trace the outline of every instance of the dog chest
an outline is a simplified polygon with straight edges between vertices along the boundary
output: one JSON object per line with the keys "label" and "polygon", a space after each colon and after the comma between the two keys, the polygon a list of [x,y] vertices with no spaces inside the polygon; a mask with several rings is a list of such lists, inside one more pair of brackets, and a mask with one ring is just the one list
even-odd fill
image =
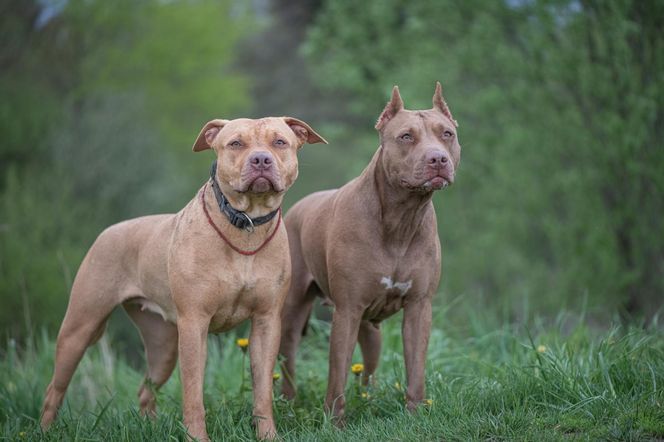
{"label": "dog chest", "polygon": [[261,263],[251,260],[246,260],[251,262],[243,263],[225,271],[220,275],[216,285],[216,312],[211,319],[210,332],[221,332],[232,328],[241,322],[249,318],[254,312],[276,304],[277,299],[281,293],[285,293],[284,286],[287,282],[285,267],[272,269],[269,264]]}
{"label": "dog chest", "polygon": [[377,253],[377,258],[374,262],[373,268],[370,272],[365,268],[363,276],[366,280],[366,292],[364,300],[366,306],[364,317],[366,319],[378,321],[393,315],[403,308],[405,304],[415,297],[420,296],[428,291],[432,280],[436,274],[435,264],[422,258],[425,254],[408,253],[398,260],[386,253],[382,254]]}
{"label": "dog chest", "polygon": [[398,279],[389,274],[387,275],[382,275],[378,278],[374,277],[375,280],[373,286],[373,295],[363,315],[364,319],[379,321],[391,316],[401,310],[408,295],[413,288],[413,278],[404,278]]}

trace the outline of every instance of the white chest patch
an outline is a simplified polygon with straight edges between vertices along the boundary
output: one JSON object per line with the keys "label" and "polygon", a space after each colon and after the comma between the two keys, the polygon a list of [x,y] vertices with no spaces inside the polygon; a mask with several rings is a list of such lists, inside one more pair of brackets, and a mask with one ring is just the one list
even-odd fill
{"label": "white chest patch", "polygon": [[401,296],[405,296],[412,286],[412,279],[404,282],[393,282],[390,277],[385,276],[380,280],[381,284],[385,286],[386,290],[395,289],[399,291]]}

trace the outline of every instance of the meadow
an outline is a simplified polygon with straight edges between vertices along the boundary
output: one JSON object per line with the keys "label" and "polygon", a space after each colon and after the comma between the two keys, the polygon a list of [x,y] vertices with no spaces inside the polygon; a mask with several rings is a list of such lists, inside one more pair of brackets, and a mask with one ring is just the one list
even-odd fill
{"label": "meadow", "polygon": [[[658,320],[664,297],[664,145],[664,0],[465,0],[253,0],[0,0],[0,377],[0,440],[184,440],[178,370],[158,393],[159,416],[153,421],[139,416],[136,394],[145,369],[135,330],[122,314],[113,316],[107,335],[86,354],[73,380],[60,415],[50,432],[43,434],[37,424],[44,391],[52,373],[55,339],[78,266],[97,235],[107,226],[136,216],[179,211],[208,177],[212,153],[193,154],[190,147],[203,125],[210,119],[290,115],[309,122],[331,144],[304,147],[299,155],[299,178],[284,199],[284,214],[297,200],[313,192],[343,185],[361,172],[380,144],[374,126],[395,84],[399,86],[407,109],[429,109],[436,80],[442,83],[446,100],[458,124],[463,157],[454,186],[433,196],[443,250],[443,273],[427,360],[427,403],[413,415],[405,410],[400,318],[385,321],[382,360],[373,386],[365,388],[350,374],[346,428],[338,430],[323,411],[327,372],[328,322],[315,320],[298,354],[298,398],[291,403],[278,396],[281,379],[275,380],[275,417],[284,441],[599,440],[664,440],[664,328]],[[205,393],[208,432],[214,440],[253,440],[249,363],[235,342],[246,335],[246,324],[229,334],[210,338]]]}
{"label": "meadow", "polygon": [[[533,319],[526,324],[509,323],[497,315],[466,308],[461,311],[440,310],[435,317],[427,364],[427,403],[413,414],[404,409],[404,377],[399,317],[392,318],[383,324],[384,344],[381,363],[373,384],[365,388],[353,374],[347,388],[347,421],[344,429],[337,429],[323,411],[322,403],[326,387],[328,322],[313,320],[298,357],[298,398],[292,403],[278,396],[280,379],[275,379],[275,414],[280,435],[286,441],[349,441],[536,440],[664,440],[664,334],[656,321],[649,326],[590,326],[586,316],[562,312],[555,320]],[[154,420],[143,418],[138,411],[136,394],[143,372],[127,363],[114,348],[112,330],[86,354],[72,382],[59,417],[50,431],[42,434],[37,423],[43,392],[52,372],[54,342],[44,333],[23,344],[8,342],[8,352],[2,359],[0,373],[0,437],[9,440],[100,440],[108,441],[183,440],[186,433],[181,421],[181,390],[178,370],[158,393],[158,417]],[[235,334],[210,337],[205,392],[208,431],[213,440],[255,440],[251,420],[251,396],[248,358],[236,344]],[[362,362],[358,350],[353,361]]]}

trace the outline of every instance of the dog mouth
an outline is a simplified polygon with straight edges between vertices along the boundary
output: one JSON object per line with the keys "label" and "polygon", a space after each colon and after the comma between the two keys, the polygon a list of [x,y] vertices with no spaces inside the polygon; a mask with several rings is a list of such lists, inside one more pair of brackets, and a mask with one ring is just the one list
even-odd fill
{"label": "dog mouth", "polygon": [[279,184],[277,179],[271,174],[256,174],[245,179],[240,193],[245,193],[247,192],[260,194],[263,193],[278,193],[283,190]]}
{"label": "dog mouth", "polygon": [[274,189],[274,184],[267,178],[263,176],[259,176],[249,185],[249,189],[254,193],[264,193]]}
{"label": "dog mouth", "polygon": [[439,190],[449,186],[451,183],[449,179],[445,177],[441,176],[437,176],[423,183],[422,187],[426,189],[435,190]]}
{"label": "dog mouth", "polygon": [[427,193],[443,189],[450,186],[454,181],[451,176],[444,176],[439,174],[417,183],[412,183],[404,179],[401,180],[402,185],[406,188],[412,191],[417,192]]}

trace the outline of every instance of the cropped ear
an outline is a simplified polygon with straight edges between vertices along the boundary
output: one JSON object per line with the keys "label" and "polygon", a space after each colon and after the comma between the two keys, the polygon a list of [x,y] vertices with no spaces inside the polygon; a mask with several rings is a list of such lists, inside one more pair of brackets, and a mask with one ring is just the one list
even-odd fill
{"label": "cropped ear", "polygon": [[303,144],[306,143],[313,144],[318,143],[322,143],[329,144],[326,140],[312,129],[307,123],[296,118],[290,117],[282,117],[284,121],[291,129],[302,142]]}
{"label": "cropped ear", "polygon": [[446,102],[443,97],[442,92],[442,87],[440,82],[436,82],[436,86],[433,98],[433,108],[441,111],[445,116],[451,120],[455,127],[458,127],[458,123],[453,117]]}
{"label": "cropped ear", "polygon": [[195,153],[201,151],[212,148],[212,143],[216,136],[223,126],[229,122],[228,120],[219,119],[215,119],[208,122],[201,130],[192,148]]}
{"label": "cropped ear", "polygon": [[389,120],[390,120],[400,111],[404,109],[404,105],[402,99],[400,95],[398,86],[395,85],[393,88],[392,94],[390,102],[388,102],[377,121],[375,127],[377,130],[381,130]]}

